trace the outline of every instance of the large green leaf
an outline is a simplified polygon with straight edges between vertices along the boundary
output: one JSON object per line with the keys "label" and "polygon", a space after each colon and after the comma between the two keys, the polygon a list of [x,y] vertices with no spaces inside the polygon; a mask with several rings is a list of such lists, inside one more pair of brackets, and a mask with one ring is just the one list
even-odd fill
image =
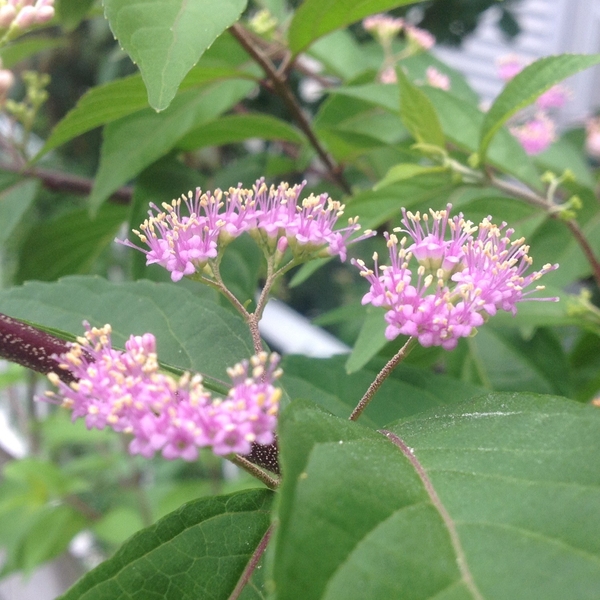
{"label": "large green leaf", "polygon": [[[52,149],[86,132],[141,110],[148,107],[147,95],[141,75],[132,75],[91,89],[82,96],[75,107],[56,125],[46,143],[36,156],[36,160]],[[247,60],[247,55],[237,53],[237,43],[230,36],[222,35],[206,54],[198,65],[191,70],[181,84],[180,91],[201,87],[206,83],[223,79],[252,78],[258,68],[253,66],[241,68]]]}
{"label": "large green leaf", "polygon": [[148,103],[158,111],[166,109],[173,99],[182,80],[216,38],[228,27],[236,21],[246,6],[246,0],[154,0],[150,3],[137,0],[104,0],[105,13],[115,37],[139,68],[148,92]]}
{"label": "large green leaf", "polygon": [[166,154],[175,146],[176,142],[195,126],[212,119],[238,102],[251,90],[254,84],[247,81],[234,80],[217,83],[206,87],[201,91],[191,90],[179,94],[168,109],[159,114],[148,108],[106,125],[104,132],[99,168],[89,201],[92,208],[96,209],[113,192],[145,168]]}
{"label": "large green leaf", "polygon": [[88,272],[100,254],[113,240],[119,228],[127,219],[128,207],[116,204],[107,204],[92,218],[86,208],[69,212],[49,221],[43,221],[32,228],[23,243],[19,259],[18,270],[16,276],[17,281],[34,280],[52,281],[66,275]]}
{"label": "large green leaf", "polygon": [[330,415],[308,403],[296,402],[282,414],[279,439],[284,477],[278,509],[279,522],[272,576],[278,600],[295,599],[357,600],[422,599],[466,600],[595,599],[600,585],[600,519],[595,508],[600,500],[600,411],[561,398],[523,394],[493,394],[480,399],[428,411],[389,427],[388,437]]}
{"label": "large green leaf", "polygon": [[481,127],[479,149],[480,161],[485,162],[488,146],[495,135],[510,117],[533,102],[536,98],[553,85],[576,73],[600,62],[600,54],[588,55],[562,54],[564,55],[544,57],[527,66],[510,81],[495,100],[486,115]]}
{"label": "large green leaf", "polygon": [[371,14],[385,11],[400,6],[412,3],[416,0],[306,0],[296,12],[290,25],[289,34],[289,42],[291,50],[297,54],[317,39],[330,32],[342,28]]}
{"label": "large green leaf", "polygon": [[9,237],[26,214],[30,207],[36,195],[39,188],[39,182],[31,179],[22,179],[17,175],[9,173],[0,172],[0,222],[2,225],[0,228],[0,244],[4,243]]}
{"label": "large green leaf", "polygon": [[[470,399],[485,392],[484,388],[442,375],[432,375],[430,370],[401,364],[383,384],[377,393],[375,400],[369,405],[361,417],[361,422],[374,428],[381,427],[392,421],[427,410],[438,405]],[[356,373],[347,374],[344,364],[346,356],[336,356],[329,359],[319,359],[301,356],[285,356],[282,365],[284,372],[282,382],[290,397],[310,399],[337,416],[344,418],[348,417],[378,373],[378,366],[382,367],[384,363],[369,365]]]}
{"label": "large green leaf", "polygon": [[444,134],[438,117],[435,108],[424,92],[412,83],[401,68],[396,69],[400,91],[400,114],[402,121],[417,142],[435,145],[443,148],[445,144]]}
{"label": "large green leaf", "polygon": [[304,138],[298,130],[284,121],[269,115],[251,114],[228,115],[195,128],[191,131],[178,142],[177,147],[183,150],[191,150],[207,146],[217,146],[239,142],[252,138],[256,138],[264,140],[281,140],[299,144],[303,142]]}
{"label": "large green leaf", "polygon": [[266,533],[270,522],[270,507],[274,494],[268,490],[249,490],[235,494],[200,499],[190,502],[129,539],[114,556],[86,575],[65,594],[60,600],[195,600],[200,598],[210,600],[227,600],[235,588]]}
{"label": "large green leaf", "polygon": [[144,281],[116,284],[97,277],[71,276],[54,283],[29,282],[22,286],[0,291],[0,305],[6,314],[76,335],[83,333],[82,321],[87,320],[96,327],[110,322],[113,329],[113,343],[121,349],[130,335],[151,332],[157,337],[158,354],[161,362],[186,370],[191,370],[227,382],[226,368],[254,353],[249,331],[241,319],[231,312],[206,299],[200,298],[179,286]]}

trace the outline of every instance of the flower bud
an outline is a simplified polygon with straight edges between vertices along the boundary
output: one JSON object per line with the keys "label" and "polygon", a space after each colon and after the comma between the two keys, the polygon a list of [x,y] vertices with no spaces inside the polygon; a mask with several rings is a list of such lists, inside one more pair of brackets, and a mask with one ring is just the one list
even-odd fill
{"label": "flower bud", "polygon": [[16,15],[16,11],[13,5],[8,4],[0,8],[0,27],[5,29],[9,27],[12,23]]}
{"label": "flower bud", "polygon": [[36,17],[37,13],[35,8],[32,6],[24,6],[19,12],[13,22],[13,26],[22,30],[29,29],[35,22]]}

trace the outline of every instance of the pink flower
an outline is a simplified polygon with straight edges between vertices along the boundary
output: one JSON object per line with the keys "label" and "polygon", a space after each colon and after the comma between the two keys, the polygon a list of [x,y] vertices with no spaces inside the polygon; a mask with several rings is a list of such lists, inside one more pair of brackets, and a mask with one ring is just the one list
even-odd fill
{"label": "pink flower", "polygon": [[150,459],[158,451],[167,459],[183,458],[189,462],[197,458],[199,448],[211,447],[216,454],[249,453],[253,442],[268,444],[273,442],[281,391],[273,385],[282,372],[278,368],[279,356],[263,353],[239,364],[229,370],[233,384],[227,397],[214,399],[202,386],[202,377],[185,374],[178,380],[160,372],[156,352],[156,341],[153,335],[131,336],[122,352],[112,347],[110,325],[97,329],[86,324],[86,335],[72,344],[69,352],[58,357],[61,368],[71,371],[77,380],[69,384],[63,383],[54,372],[48,377],[58,388],[58,394],[48,393],[49,397],[72,409],[72,419],[84,418],[88,428],[103,429],[107,426],[132,436],[129,449],[132,454],[140,454]]}
{"label": "pink flower", "polygon": [[380,73],[379,78],[380,82],[386,84],[393,84],[397,83],[397,75],[394,67],[387,67]]}
{"label": "pink flower", "polygon": [[171,280],[176,281],[199,272],[232,240],[246,232],[256,239],[266,253],[271,254],[289,247],[295,259],[307,260],[312,257],[323,255],[339,255],[341,260],[345,260],[347,243],[352,235],[360,229],[356,218],[348,220],[347,226],[335,229],[338,219],[343,215],[344,205],[325,194],[299,199],[306,182],[292,186],[286,183],[268,187],[261,178],[251,189],[235,188],[203,193],[198,187],[194,197],[191,193],[163,206],[163,211],[153,204],[148,218],[135,233],[149,249],[140,248],[127,240],[118,242],[146,253],[146,264],[159,264],[171,272]]}
{"label": "pink flower", "polygon": [[435,44],[435,37],[427,31],[414,26],[405,25],[405,34],[410,44],[411,44],[421,50],[430,50]]}
{"label": "pink flower", "polygon": [[[462,213],[450,219],[451,204],[444,211],[430,211],[430,215],[403,211],[403,227],[395,230],[409,235],[399,240],[395,234],[386,234],[391,264],[379,266],[378,255],[374,255],[374,270],[368,269],[363,261],[353,261],[370,284],[370,289],[361,302],[388,308],[385,317],[387,322],[386,337],[391,340],[401,334],[416,337],[421,345],[426,347],[434,345],[449,349],[455,348],[459,338],[473,335],[477,328],[499,309],[516,313],[516,304],[534,291],[544,289],[540,286],[528,292],[523,291],[545,274],[559,265],[546,265],[539,271],[526,275],[531,262],[523,239],[511,240],[513,229],[506,229],[505,222],[500,226],[493,225],[489,216],[478,227],[463,219]],[[552,297],[540,300],[557,300]]]}
{"label": "pink flower", "polygon": [[556,140],[555,124],[548,116],[543,113],[537,113],[534,118],[530,119],[521,125],[510,127],[510,131],[517,139],[525,150],[527,154],[532,155],[539,154],[548,148]]}
{"label": "pink flower", "polygon": [[363,20],[363,27],[383,43],[387,43],[401,31],[404,26],[404,21],[400,18],[396,18],[383,14],[377,14],[368,17]]}
{"label": "pink flower", "polygon": [[498,74],[503,81],[508,81],[520,72],[525,66],[525,62],[522,58],[515,54],[511,54],[506,56],[502,57],[497,60]]}
{"label": "pink flower", "polygon": [[535,104],[539,109],[544,110],[552,108],[560,108],[564,106],[571,95],[570,91],[567,87],[559,84],[553,86],[537,98]]}
{"label": "pink flower", "polygon": [[426,80],[429,85],[446,91],[450,90],[450,79],[447,75],[440,72],[433,66],[429,66],[426,71]]}
{"label": "pink flower", "polygon": [[588,154],[596,159],[600,157],[600,117],[590,118],[586,123],[586,136],[585,147]]}

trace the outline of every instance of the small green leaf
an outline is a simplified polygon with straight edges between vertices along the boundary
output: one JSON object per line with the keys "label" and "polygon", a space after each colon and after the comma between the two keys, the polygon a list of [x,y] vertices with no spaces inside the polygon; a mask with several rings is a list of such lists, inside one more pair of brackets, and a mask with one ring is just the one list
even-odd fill
{"label": "small green leaf", "polygon": [[122,348],[131,334],[139,335],[151,331],[157,338],[158,353],[160,361],[184,370],[190,370],[227,382],[226,369],[254,353],[248,328],[238,316],[205,298],[201,298],[179,286],[141,281],[133,283],[112,283],[98,277],[72,276],[53,283],[29,282],[24,285],[0,291],[0,305],[6,314],[77,335],[83,333],[82,320],[88,320],[92,325],[100,326],[110,322],[113,330],[112,339],[115,346]]}
{"label": "small green leaf", "polygon": [[358,371],[383,349],[388,342],[384,335],[387,324],[384,318],[385,309],[378,307],[368,307],[366,310],[366,316],[352,351],[346,363],[346,369],[349,374]]}
{"label": "small green leaf", "polygon": [[246,0],[222,0],[216,1],[196,0],[157,0],[141,3],[137,0],[104,0],[105,13],[115,37],[139,68],[148,92],[148,102],[157,112],[166,109],[173,99],[182,80],[216,38],[228,27],[236,21],[246,6]]}
{"label": "small green leaf", "polygon": [[212,119],[229,108],[247,95],[254,84],[248,81],[232,80],[205,87],[202,91],[192,90],[179,94],[167,111],[157,113],[150,109],[143,110],[106,125],[104,132],[99,168],[89,200],[91,209],[97,209],[106,199],[113,192],[145,168],[166,154],[176,145],[177,141],[195,126]]}
{"label": "small green leaf", "polygon": [[230,596],[266,532],[270,522],[270,507],[274,493],[268,490],[249,490],[235,494],[199,499],[188,503],[128,540],[114,556],[91,571],[62,596],[60,600],[132,600],[140,598],[147,600],[197,600],[201,598],[226,599]]}
{"label": "small green leaf", "polygon": [[289,36],[290,49],[296,54],[303,50],[317,39],[335,30],[340,29],[371,14],[381,12],[412,3],[416,0],[305,0],[295,14],[290,25]]}
{"label": "small green leaf", "polygon": [[304,141],[302,134],[294,127],[282,120],[269,115],[255,114],[243,114],[241,115],[228,115],[195,128],[182,138],[177,144],[177,148],[187,151],[208,146],[217,146],[244,141],[251,138],[257,138],[263,140],[281,140],[299,144]]}
{"label": "small green leaf", "polygon": [[527,66],[510,81],[494,102],[486,115],[481,128],[478,152],[481,162],[485,162],[489,144],[495,135],[510,117],[533,102],[536,98],[553,85],[574,74],[590,67],[600,62],[600,54],[590,55],[562,54],[564,55],[544,57]]}
{"label": "small green leaf", "polygon": [[426,175],[434,173],[440,173],[448,170],[444,167],[440,166],[426,166],[413,163],[402,163],[391,168],[383,179],[374,186],[374,190],[376,191],[393,184],[408,179],[422,175]]}
{"label": "small green leaf", "polygon": [[396,69],[400,91],[400,114],[402,121],[417,142],[435,145],[443,148],[445,144],[444,134],[434,106],[422,90],[421,90],[411,82],[400,67]]}

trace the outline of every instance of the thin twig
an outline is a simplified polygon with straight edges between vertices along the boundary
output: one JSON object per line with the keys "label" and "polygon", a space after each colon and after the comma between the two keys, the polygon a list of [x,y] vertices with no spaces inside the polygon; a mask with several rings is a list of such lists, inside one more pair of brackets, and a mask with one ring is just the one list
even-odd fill
{"label": "thin twig", "polygon": [[371,384],[358,404],[350,415],[349,420],[357,420],[368,405],[379,388],[396,367],[410,352],[416,343],[417,339],[411,336],[404,345],[398,352],[382,369]]}
{"label": "thin twig", "polygon": [[[0,163],[0,170],[10,172],[17,173],[25,177],[31,177],[39,179],[46,188],[53,191],[64,192],[68,192],[81,195],[88,195],[92,192],[93,180],[68,173],[37,167],[29,167],[23,168],[17,164]],[[111,194],[110,200],[117,203],[126,204],[130,204],[133,194],[133,188],[130,186],[125,186],[120,188]]]}
{"label": "thin twig", "polygon": [[591,267],[598,286],[600,287],[600,262],[596,257],[592,248],[575,219],[570,219],[564,220],[560,218],[560,213],[557,209],[561,206],[552,203],[542,196],[525,187],[517,186],[509,182],[504,181],[494,176],[489,176],[489,183],[494,187],[512,196],[524,200],[530,205],[543,209],[551,218],[558,219],[565,223],[583,252]]}
{"label": "thin twig", "polygon": [[279,485],[279,480],[271,476],[257,466],[238,454],[227,456],[228,460],[237,466],[241,468],[262,482],[270,489],[275,490]]}
{"label": "thin twig", "polygon": [[347,194],[351,194],[351,187],[343,176],[340,168],[329,155],[316,136],[309,121],[288,85],[284,73],[279,73],[271,61],[261,48],[254,44],[247,31],[237,23],[230,27],[230,31],[244,49],[263,69],[273,89],[281,98],[305,135],[321,159],[336,182]]}
{"label": "thin twig", "polygon": [[272,522],[268,528],[253,554],[237,584],[228,599],[229,600],[237,600],[252,576],[259,562],[267,547],[274,529],[274,525]]}

